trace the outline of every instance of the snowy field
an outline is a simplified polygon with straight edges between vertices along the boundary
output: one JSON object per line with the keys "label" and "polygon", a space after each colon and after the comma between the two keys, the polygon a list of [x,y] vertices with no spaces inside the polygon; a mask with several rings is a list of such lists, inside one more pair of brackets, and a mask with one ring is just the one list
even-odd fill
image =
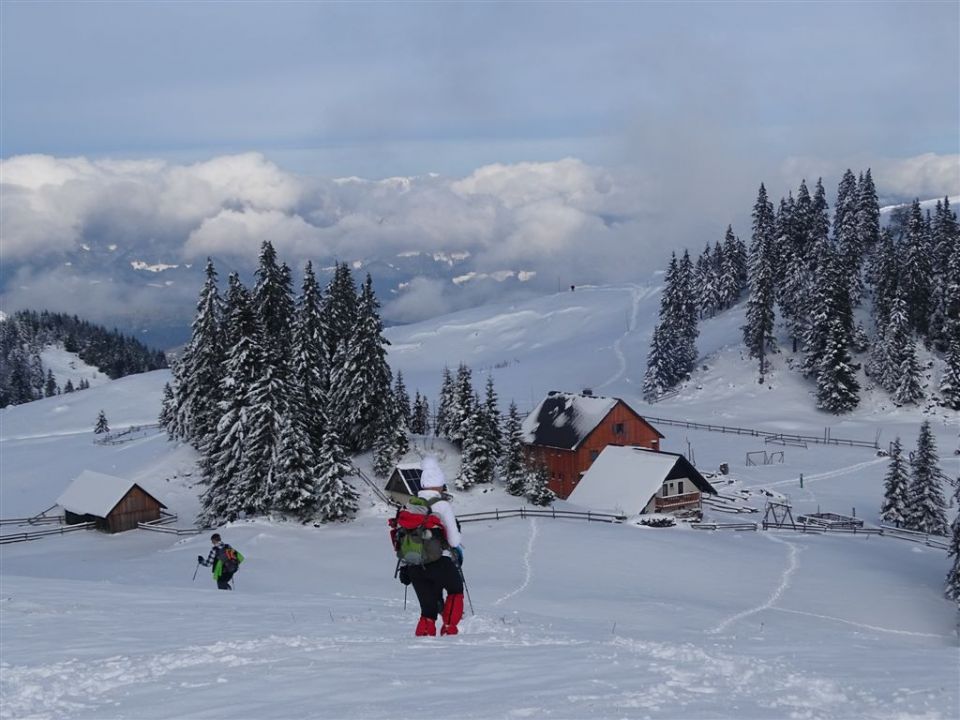
{"label": "snowy field", "polygon": [[[474,609],[455,638],[413,638],[417,602],[395,581],[385,522],[388,511],[364,491],[359,518],[353,523],[316,528],[269,520],[236,523],[220,530],[246,557],[234,594],[218,592],[204,568],[192,579],[197,557],[209,548],[208,536],[179,537],[136,531],[113,536],[87,532],[0,547],[0,718],[395,718],[412,716],[490,718],[953,718],[960,716],[958,608],[941,596],[947,561],[943,550],[883,537],[660,529],[543,519],[466,524],[464,568]],[[670,418],[806,432],[887,442],[899,434],[911,450],[922,418],[931,418],[945,473],[958,474],[958,414],[886,407],[883,396],[868,395],[862,408],[841,420],[815,411],[808,386],[777,358],[775,371],[761,387],[729,341],[742,318],[736,309],[706,323],[698,346],[709,371],[702,372],[678,395],[651,408],[637,401],[657,299],[656,288],[583,288],[512,307],[481,308],[391,331],[391,365],[403,371],[408,386],[435,398],[443,366],[465,361],[474,367],[476,386],[492,371],[504,407],[511,397],[527,410],[550,388],[625,396],[642,412]],[[154,422],[168,371],[159,371],[0,411],[0,517],[30,516],[52,505],[73,476],[86,469],[129,477],[156,493],[187,528],[197,508],[195,453],[153,432],[114,447],[93,444],[92,426],[101,407],[114,429]],[[665,450],[692,451],[698,467],[709,472],[729,462],[734,487],[750,491],[762,511],[763,491],[790,496],[796,513],[819,509],[877,520],[886,461],[865,448],[766,446],[757,438],[662,426]],[[458,494],[457,511],[516,507],[519,502],[496,489]],[[747,451],[784,450],[784,463],[746,467]],[[428,441],[454,472],[456,456],[444,443]]]}

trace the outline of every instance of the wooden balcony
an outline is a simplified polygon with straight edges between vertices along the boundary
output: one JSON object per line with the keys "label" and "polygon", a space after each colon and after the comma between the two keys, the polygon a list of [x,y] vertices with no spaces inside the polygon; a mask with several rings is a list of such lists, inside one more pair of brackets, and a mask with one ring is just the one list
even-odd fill
{"label": "wooden balcony", "polygon": [[701,499],[701,493],[697,491],[678,495],[665,497],[657,496],[655,499],[655,512],[669,512],[689,508],[699,508]]}

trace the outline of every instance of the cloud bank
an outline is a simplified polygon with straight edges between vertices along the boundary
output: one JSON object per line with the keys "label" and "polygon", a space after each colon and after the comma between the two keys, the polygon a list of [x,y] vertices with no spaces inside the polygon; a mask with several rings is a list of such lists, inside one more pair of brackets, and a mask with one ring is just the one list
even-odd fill
{"label": "cloud bank", "polygon": [[[754,190],[744,187],[741,205],[719,210],[695,197],[668,197],[653,191],[658,179],[637,166],[599,167],[571,157],[555,161],[486,165],[459,179],[433,175],[381,179],[307,177],[286,172],[261,154],[248,152],[187,165],[155,160],[123,161],[24,155],[0,161],[0,237],[4,265],[4,305],[36,303],[40,297],[76,296],[76,282],[63,282],[63,259],[82,248],[117,248],[135,261],[193,264],[210,255],[240,270],[252,270],[262,241],[270,239],[287,262],[296,267],[306,260],[385,261],[403,253],[461,253],[469,257],[463,269],[487,280],[459,284],[418,277],[386,298],[388,318],[413,320],[497,296],[498,278],[523,271],[528,291],[556,290],[559,285],[646,280],[673,249],[717,240],[727,223],[748,216]],[[872,163],[880,194],[885,197],[933,197],[960,193],[957,156],[926,155],[900,160],[882,160]],[[139,288],[129,291],[88,270],[86,276],[100,284],[88,297],[122,306],[148,306],[157,293]],[[793,158],[783,166],[784,187],[795,186],[800,177],[839,176],[842,166],[812,158]]]}

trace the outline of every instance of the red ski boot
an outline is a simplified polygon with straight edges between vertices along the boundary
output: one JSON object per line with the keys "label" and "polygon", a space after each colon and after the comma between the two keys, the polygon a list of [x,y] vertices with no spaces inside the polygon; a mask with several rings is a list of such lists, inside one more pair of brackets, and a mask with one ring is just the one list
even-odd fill
{"label": "red ski boot", "polygon": [[443,624],[441,630],[441,635],[454,635],[458,634],[458,628],[457,626],[463,615],[463,603],[464,597],[462,593],[459,594],[452,594],[447,596],[445,605],[443,609],[442,616]]}
{"label": "red ski boot", "polygon": [[415,636],[436,636],[436,630],[435,619],[420,617],[420,618],[415,631]]}

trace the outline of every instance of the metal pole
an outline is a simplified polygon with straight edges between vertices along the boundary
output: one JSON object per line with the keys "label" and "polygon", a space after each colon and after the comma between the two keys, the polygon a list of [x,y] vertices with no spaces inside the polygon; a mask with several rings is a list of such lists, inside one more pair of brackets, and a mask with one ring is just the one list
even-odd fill
{"label": "metal pole", "polygon": [[464,588],[465,593],[467,598],[471,613],[471,615],[475,615],[474,609],[472,604],[472,600],[470,596],[469,590],[461,567],[458,566],[458,571],[459,571]]}
{"label": "metal pole", "polygon": [[196,566],[192,581],[195,581],[196,576],[199,568],[200,567],[200,563],[198,562]]}

